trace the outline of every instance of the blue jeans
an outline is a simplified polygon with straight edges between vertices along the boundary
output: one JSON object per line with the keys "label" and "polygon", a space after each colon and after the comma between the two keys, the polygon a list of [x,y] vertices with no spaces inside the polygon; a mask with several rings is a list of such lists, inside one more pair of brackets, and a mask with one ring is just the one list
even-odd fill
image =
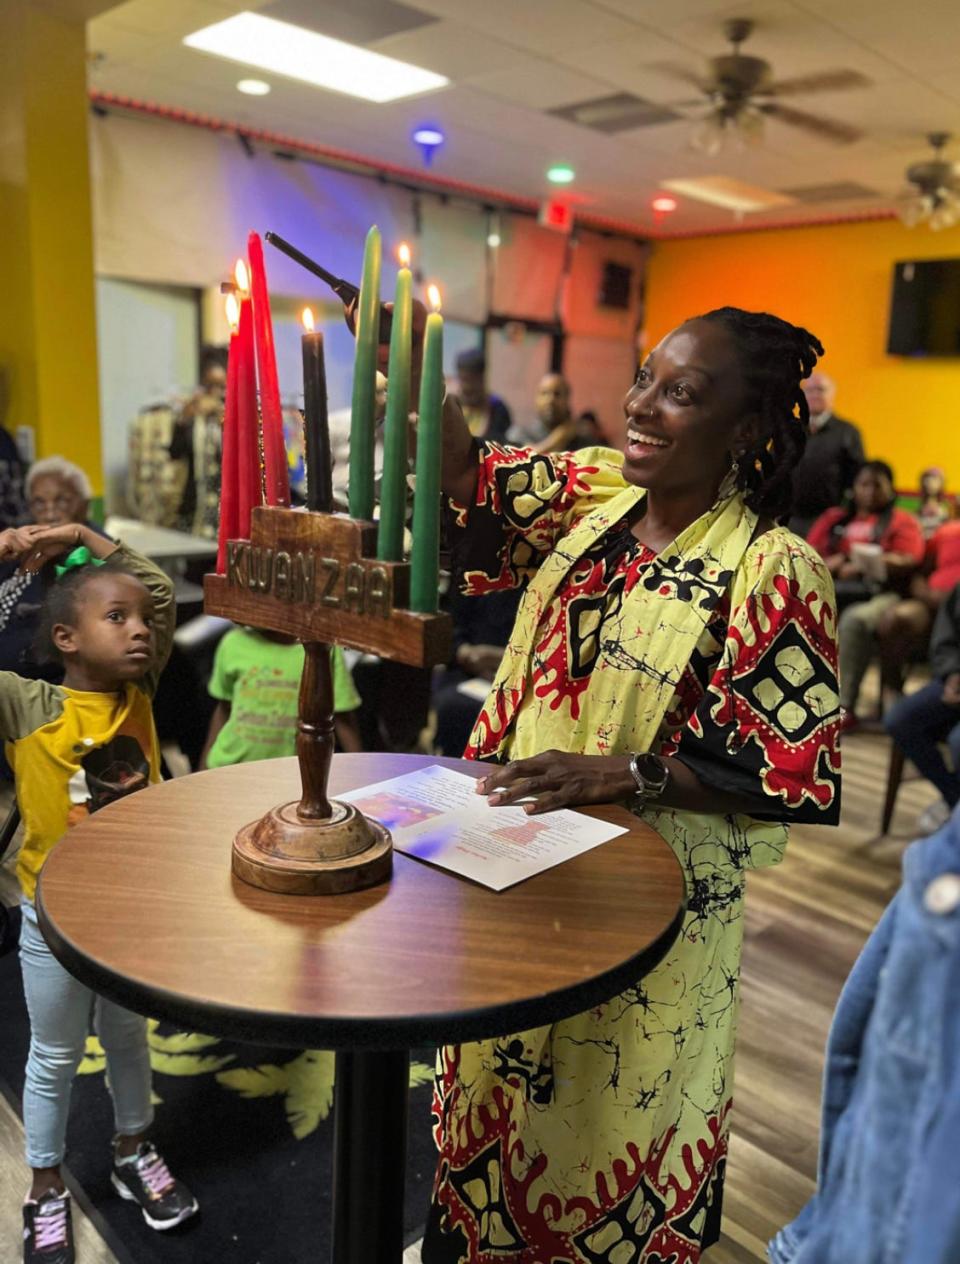
{"label": "blue jeans", "polygon": [[[902,698],[891,710],[885,720],[885,726],[898,746],[912,761],[924,777],[933,783],[952,809],[960,800],[960,708],[942,703],[943,682],[936,681],[913,694]],[[945,741],[950,751],[953,768],[948,768],[938,744]]]}
{"label": "blue jeans", "polygon": [[63,1159],[72,1081],[83,1055],[91,1018],[106,1055],[108,1084],[113,1098],[116,1133],[136,1134],[152,1124],[151,1077],[145,1019],[97,995],[70,975],[53,956],[38,927],[34,906],[24,898],[20,946],[20,957],[31,1035],[23,1098],[23,1110],[28,1165],[34,1168],[58,1166]]}

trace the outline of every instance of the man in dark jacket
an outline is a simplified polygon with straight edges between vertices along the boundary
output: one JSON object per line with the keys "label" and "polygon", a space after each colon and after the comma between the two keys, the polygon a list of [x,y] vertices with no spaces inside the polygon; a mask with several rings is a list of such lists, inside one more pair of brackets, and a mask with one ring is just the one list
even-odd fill
{"label": "man in dark jacket", "polygon": [[[952,809],[960,800],[960,659],[960,584],[950,592],[938,612],[931,637],[930,654],[931,684],[902,699],[892,709],[884,722],[897,744],[923,775],[940,791],[947,808]],[[952,768],[947,766],[940,747],[944,741],[950,752]],[[935,827],[935,818],[929,822]]]}
{"label": "man in dark jacket", "polygon": [[826,510],[841,505],[850,494],[855,476],[864,461],[864,449],[859,429],[854,424],[835,415],[833,409],[835,385],[827,375],[817,372],[804,382],[803,387],[810,413],[810,435],[805,452],[793,473],[793,503],[789,526],[795,533],[806,536],[813,522]]}

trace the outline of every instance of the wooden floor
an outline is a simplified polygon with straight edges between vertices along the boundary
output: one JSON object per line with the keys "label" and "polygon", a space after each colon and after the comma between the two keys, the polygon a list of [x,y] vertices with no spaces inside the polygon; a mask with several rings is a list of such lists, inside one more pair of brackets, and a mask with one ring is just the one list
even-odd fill
{"label": "wooden floor", "polygon": [[[903,783],[890,836],[877,839],[889,744],[881,734],[857,733],[844,740],[844,812],[839,829],[794,828],[784,864],[751,874],[748,884],[746,940],[732,1138],[726,1195],[723,1239],[704,1258],[704,1264],[759,1264],[766,1259],[765,1244],[778,1227],[795,1215],[813,1189],[816,1166],[821,1071],[825,1038],[837,995],[860,947],[899,884],[901,852],[913,836],[917,816],[936,796],[929,784],[916,780]],[[25,1181],[21,1160],[22,1132],[14,1114],[0,1101],[0,1259],[16,1259],[13,1244],[19,1241],[19,1205]],[[83,1227],[83,1264],[113,1264],[114,1258],[88,1222]],[[405,1255],[405,1264],[417,1264],[420,1252],[414,1247]]]}

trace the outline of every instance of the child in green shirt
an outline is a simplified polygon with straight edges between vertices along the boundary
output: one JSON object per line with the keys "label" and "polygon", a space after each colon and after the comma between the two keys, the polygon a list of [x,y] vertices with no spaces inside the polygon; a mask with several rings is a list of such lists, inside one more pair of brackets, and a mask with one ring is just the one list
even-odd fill
{"label": "child in green shirt", "polygon": [[[218,704],[213,715],[201,767],[211,768],[296,754],[298,700],[304,653],[301,643],[275,632],[239,627],[227,632],[218,646],[208,690]],[[359,730],[353,713],[361,702],[339,647],[331,647],[331,656],[336,738],[342,751],[360,751]]]}

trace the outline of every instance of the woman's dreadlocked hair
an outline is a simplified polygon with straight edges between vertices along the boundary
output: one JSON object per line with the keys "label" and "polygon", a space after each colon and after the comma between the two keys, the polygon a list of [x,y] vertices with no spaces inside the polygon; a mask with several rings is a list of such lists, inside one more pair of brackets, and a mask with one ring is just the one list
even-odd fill
{"label": "woman's dreadlocked hair", "polygon": [[747,392],[746,410],[759,416],[760,424],[756,443],[738,456],[737,485],[744,490],[747,505],[760,515],[778,520],[790,513],[791,473],[805,450],[810,412],[800,383],[810,375],[824,351],[820,341],[810,332],[770,314],[723,306],[698,318],[722,325],[731,334],[744,374]]}

